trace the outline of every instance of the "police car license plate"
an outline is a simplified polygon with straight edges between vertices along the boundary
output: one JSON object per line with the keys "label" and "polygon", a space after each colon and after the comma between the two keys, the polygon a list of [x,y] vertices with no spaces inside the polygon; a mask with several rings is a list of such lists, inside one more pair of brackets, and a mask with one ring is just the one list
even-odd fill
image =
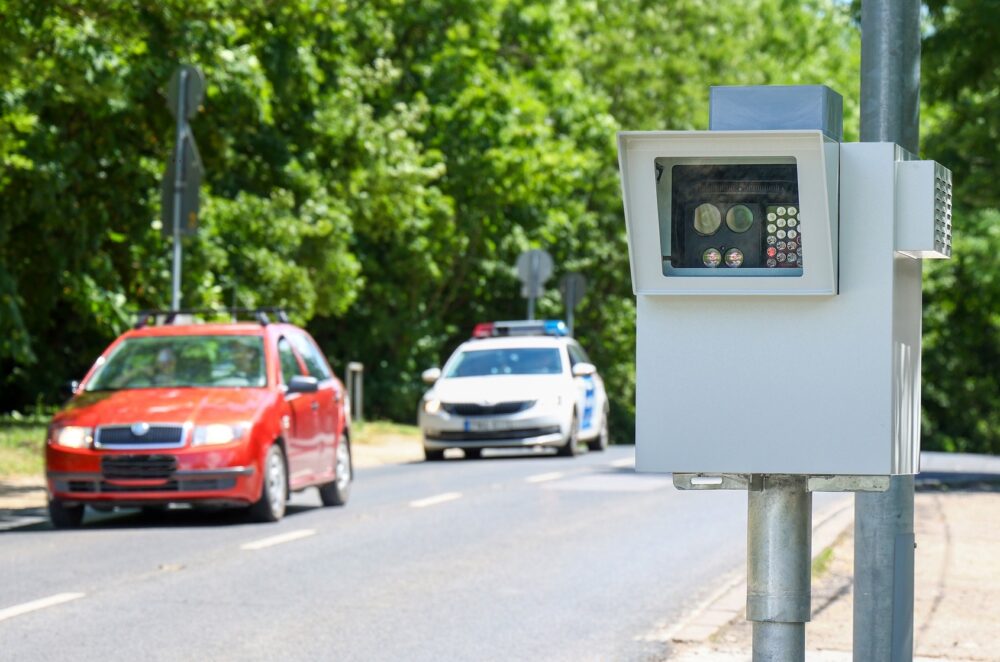
{"label": "police car license plate", "polygon": [[474,431],[479,432],[507,430],[511,428],[511,422],[506,420],[486,419],[468,419],[465,424],[466,431]]}

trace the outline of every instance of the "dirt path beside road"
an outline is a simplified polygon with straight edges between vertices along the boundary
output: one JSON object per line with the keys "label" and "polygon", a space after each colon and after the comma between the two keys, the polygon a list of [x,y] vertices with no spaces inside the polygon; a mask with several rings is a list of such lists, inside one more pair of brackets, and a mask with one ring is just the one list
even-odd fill
{"label": "dirt path beside road", "polygon": [[[918,492],[915,498],[915,581],[914,640],[916,661],[1000,662],[1000,491],[957,491],[937,490]],[[812,618],[806,629],[807,659],[811,662],[848,662],[852,659],[853,581],[853,525],[847,527],[828,553],[820,555],[814,564]],[[705,642],[673,642],[664,658],[673,662],[741,662],[750,660],[752,626],[741,616],[720,629]]]}

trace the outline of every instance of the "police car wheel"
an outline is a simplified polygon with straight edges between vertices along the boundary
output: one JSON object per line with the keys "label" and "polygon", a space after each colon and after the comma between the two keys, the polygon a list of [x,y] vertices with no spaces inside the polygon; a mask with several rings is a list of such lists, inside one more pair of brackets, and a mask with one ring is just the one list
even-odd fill
{"label": "police car wheel", "polygon": [[425,461],[431,462],[434,461],[440,461],[444,460],[444,450],[433,450],[424,448],[424,453]]}
{"label": "police car wheel", "polygon": [[579,441],[578,420],[575,412],[570,425],[568,437],[565,443],[559,447],[557,454],[560,456],[572,457],[578,453]]}
{"label": "police car wheel", "polygon": [[601,429],[597,438],[587,443],[589,451],[600,452],[606,450],[609,442],[609,430],[607,416],[605,412]]}

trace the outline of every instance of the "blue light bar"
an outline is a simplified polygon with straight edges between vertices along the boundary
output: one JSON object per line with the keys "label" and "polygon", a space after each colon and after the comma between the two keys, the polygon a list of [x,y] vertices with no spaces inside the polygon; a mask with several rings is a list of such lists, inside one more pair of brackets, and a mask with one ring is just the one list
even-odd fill
{"label": "blue light bar", "polygon": [[561,320],[546,320],[544,323],[545,335],[568,336],[568,329],[565,323]]}

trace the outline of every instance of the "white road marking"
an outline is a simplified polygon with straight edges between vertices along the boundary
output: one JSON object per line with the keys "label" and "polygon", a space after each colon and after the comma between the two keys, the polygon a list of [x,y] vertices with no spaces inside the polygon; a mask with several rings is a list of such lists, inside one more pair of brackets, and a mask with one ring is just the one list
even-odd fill
{"label": "white road marking", "polygon": [[293,541],[312,536],[316,534],[316,530],[312,529],[302,529],[258,540],[241,545],[241,549],[254,551]]}
{"label": "white road marking", "polygon": [[422,499],[411,501],[409,505],[415,508],[422,508],[458,499],[462,497],[462,494],[457,492],[450,492]]}
{"label": "white road marking", "polygon": [[84,597],[85,593],[62,593],[30,602],[17,605],[0,610],[0,621],[2,621],[31,612],[54,606]]}
{"label": "white road marking", "polygon": [[562,478],[565,474],[562,472],[551,472],[547,473],[539,474],[527,477],[525,481],[529,483],[538,483],[545,482]]}
{"label": "white road marking", "polygon": [[634,467],[635,461],[634,457],[629,457],[613,461],[610,464],[611,467],[619,468],[628,467]]}

